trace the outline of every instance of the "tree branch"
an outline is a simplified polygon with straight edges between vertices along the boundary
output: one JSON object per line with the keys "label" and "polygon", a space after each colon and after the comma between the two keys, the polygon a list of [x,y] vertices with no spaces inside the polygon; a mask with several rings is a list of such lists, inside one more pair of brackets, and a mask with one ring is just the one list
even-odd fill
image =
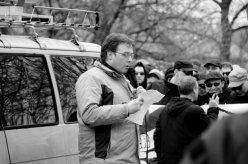
{"label": "tree branch", "polygon": [[142,29],[140,29],[136,31],[130,32],[129,35],[138,34],[136,33],[146,32],[157,25],[158,23],[158,21],[155,22],[151,25]]}
{"label": "tree branch", "polygon": [[232,32],[234,32],[244,29],[248,29],[248,25],[244,25],[246,26],[242,26],[235,29],[232,29]]}
{"label": "tree branch", "polygon": [[212,40],[218,44],[219,46],[220,44],[220,42],[215,38],[211,36],[203,34],[199,32],[184,28],[173,28],[172,30],[184,31],[197,35],[201,37],[206,38],[210,40]]}
{"label": "tree branch", "polygon": [[125,8],[131,8],[141,5],[142,6],[147,5],[151,5],[159,3],[156,1],[158,0],[156,0],[152,2],[146,2],[142,3],[142,2],[128,5],[125,6]]}
{"label": "tree branch", "polygon": [[214,2],[219,5],[220,5],[220,2],[216,1],[218,0],[213,0],[213,2]]}
{"label": "tree branch", "polygon": [[248,5],[248,1],[242,8],[241,7],[237,13],[236,13],[231,22],[231,24],[232,26],[239,15],[243,10],[247,9]]}

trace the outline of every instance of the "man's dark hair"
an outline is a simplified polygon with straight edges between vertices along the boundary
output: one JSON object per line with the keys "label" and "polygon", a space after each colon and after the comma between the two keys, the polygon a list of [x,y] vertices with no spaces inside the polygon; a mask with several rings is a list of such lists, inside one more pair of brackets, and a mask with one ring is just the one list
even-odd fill
{"label": "man's dark hair", "polygon": [[194,92],[193,91],[194,88],[197,84],[196,78],[191,76],[184,76],[180,78],[180,81],[178,85],[179,90],[180,94],[185,95],[189,95]]}
{"label": "man's dark hair", "polygon": [[109,51],[116,52],[118,45],[123,44],[128,44],[133,46],[134,45],[134,41],[127,36],[127,35],[119,33],[111,33],[111,34],[107,36],[102,44],[101,51],[101,61],[105,61],[107,56],[107,51]]}

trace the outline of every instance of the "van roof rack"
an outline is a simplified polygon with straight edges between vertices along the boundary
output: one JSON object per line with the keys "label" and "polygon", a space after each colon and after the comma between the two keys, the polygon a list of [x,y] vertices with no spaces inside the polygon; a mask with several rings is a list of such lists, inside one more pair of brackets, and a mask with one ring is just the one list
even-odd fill
{"label": "van roof rack", "polygon": [[[99,23],[99,13],[94,11],[82,10],[78,9],[58,8],[53,7],[33,6],[33,10],[31,14],[25,13],[23,11],[23,6],[12,5],[12,3],[5,3],[1,2],[0,5],[0,18],[0,28],[6,27],[10,27],[17,28],[30,27],[48,29],[67,29],[71,28],[80,29],[93,29],[97,30],[100,28]],[[55,22],[54,19],[53,15],[54,11],[59,11],[57,10],[67,13],[66,17],[63,22]],[[71,13],[81,13],[79,14],[83,16],[83,18],[82,22],[78,23],[74,23],[73,18],[69,18]],[[49,10],[50,10],[50,14],[48,15],[42,15],[37,13],[38,9]]]}

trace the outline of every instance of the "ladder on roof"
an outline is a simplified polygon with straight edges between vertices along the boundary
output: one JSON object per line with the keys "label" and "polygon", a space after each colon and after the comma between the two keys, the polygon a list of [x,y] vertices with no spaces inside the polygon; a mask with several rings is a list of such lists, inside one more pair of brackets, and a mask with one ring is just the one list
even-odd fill
{"label": "ladder on roof", "polygon": [[[84,51],[83,46],[79,44],[77,33],[76,35],[75,29],[92,29],[97,30],[100,28],[99,23],[99,13],[94,11],[82,10],[78,9],[58,8],[53,7],[33,6],[33,10],[31,14],[23,12],[23,6],[25,3],[33,3],[40,0],[5,0],[8,2],[0,2],[0,28],[12,27],[13,28],[29,28],[31,31],[31,38],[40,45],[42,45],[38,39],[38,35],[35,30],[37,28],[46,29],[71,30],[73,34],[72,35],[71,42],[78,46],[79,46],[80,51]],[[63,22],[59,22],[55,20],[53,15],[55,11],[59,11],[66,14],[63,20]],[[77,13],[84,19],[79,23],[74,23],[73,20],[72,13]],[[38,13],[38,9],[47,10],[51,13],[47,15],[42,15]],[[41,46],[42,49],[45,49],[45,46]],[[14,1],[17,1],[17,4],[14,4]]]}
{"label": "ladder on roof", "polygon": [[[93,29],[97,30],[100,28],[99,23],[99,13],[94,11],[83,10],[75,9],[60,8],[50,7],[37,6],[33,6],[33,10],[31,14],[25,13],[23,13],[23,7],[21,6],[12,6],[8,5],[10,6],[0,6],[0,28],[7,27],[11,27],[15,28],[22,27],[29,27],[31,26],[35,28],[54,29],[66,29],[70,28],[81,29]],[[63,22],[55,22],[53,16],[54,11],[59,11],[67,13],[66,17]],[[70,17],[71,13],[81,13],[79,14],[83,16],[83,18],[82,22],[78,23],[71,22],[73,18]],[[35,12],[39,9],[50,10],[50,15],[42,15]],[[0,5],[2,4],[1,2]],[[72,23],[67,23],[70,22]]]}

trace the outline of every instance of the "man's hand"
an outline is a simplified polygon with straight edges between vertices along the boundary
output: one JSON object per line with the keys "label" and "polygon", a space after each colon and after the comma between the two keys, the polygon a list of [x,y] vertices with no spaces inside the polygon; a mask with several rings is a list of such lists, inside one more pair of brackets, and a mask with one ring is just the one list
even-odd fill
{"label": "man's hand", "polygon": [[218,107],[219,103],[219,99],[218,95],[214,94],[213,94],[211,98],[209,100],[209,107]]}
{"label": "man's hand", "polygon": [[134,92],[135,96],[136,97],[140,96],[138,95],[144,92],[146,92],[146,91],[142,86],[138,86],[140,87],[137,87],[137,90],[136,88]]}
{"label": "man's hand", "polygon": [[139,98],[133,100],[127,103],[128,111],[129,114],[132,114],[138,112],[141,108],[142,104],[143,106],[144,99],[139,97]]}

